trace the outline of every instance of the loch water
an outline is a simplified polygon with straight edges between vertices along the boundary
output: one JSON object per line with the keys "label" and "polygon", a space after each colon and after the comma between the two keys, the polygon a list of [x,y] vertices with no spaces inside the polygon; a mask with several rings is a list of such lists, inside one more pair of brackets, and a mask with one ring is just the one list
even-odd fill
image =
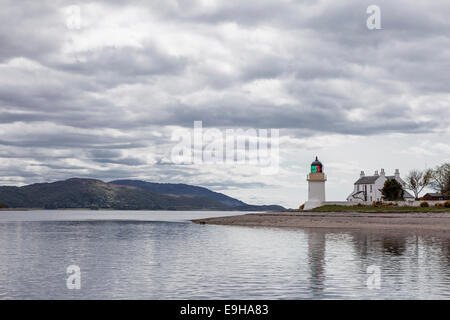
{"label": "loch water", "polygon": [[[0,299],[450,299],[450,237],[440,235],[352,230],[302,229],[199,225],[192,223],[189,219],[244,214],[239,212],[118,211],[45,210],[39,211],[0,211]],[[68,289],[67,281],[71,274],[66,272],[69,266],[79,266],[80,289]]]}

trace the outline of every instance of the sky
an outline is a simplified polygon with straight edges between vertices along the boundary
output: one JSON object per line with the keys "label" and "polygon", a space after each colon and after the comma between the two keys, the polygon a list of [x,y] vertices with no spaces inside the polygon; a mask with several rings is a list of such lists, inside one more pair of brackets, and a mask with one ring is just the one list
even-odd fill
{"label": "sky", "polygon": [[[0,185],[20,185],[48,182],[75,177],[97,178],[106,181],[117,179],[140,179],[148,181],[201,185],[253,204],[280,204],[287,207],[297,207],[307,199],[306,175],[316,155],[322,163],[328,179],[326,185],[327,200],[345,200],[362,170],[368,175],[383,168],[389,176],[398,168],[403,178],[409,170],[436,166],[450,160],[450,2],[446,0],[370,0],[299,0],[217,1],[213,0],[157,1],[0,1]],[[193,131],[195,121],[202,121],[203,129],[214,128],[224,134],[229,129],[279,129],[279,168],[277,174],[261,174],[261,163],[173,163],[171,156],[176,144],[172,134],[177,130]],[[366,8],[375,4],[380,10],[380,29],[367,28],[367,19],[371,17]]]}

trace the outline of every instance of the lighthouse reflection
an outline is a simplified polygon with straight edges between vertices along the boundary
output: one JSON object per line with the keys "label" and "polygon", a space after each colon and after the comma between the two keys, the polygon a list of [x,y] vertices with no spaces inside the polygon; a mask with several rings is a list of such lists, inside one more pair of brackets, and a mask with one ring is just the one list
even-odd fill
{"label": "lighthouse reflection", "polygon": [[311,290],[314,296],[319,295],[323,290],[324,286],[325,270],[325,257],[326,251],[325,247],[326,243],[326,233],[308,231],[307,235],[308,243],[308,263],[310,271],[309,284]]}

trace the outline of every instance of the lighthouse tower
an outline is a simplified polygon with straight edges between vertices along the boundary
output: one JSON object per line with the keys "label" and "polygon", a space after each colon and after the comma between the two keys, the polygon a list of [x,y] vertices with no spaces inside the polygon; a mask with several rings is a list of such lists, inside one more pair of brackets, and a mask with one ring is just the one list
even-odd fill
{"label": "lighthouse tower", "polygon": [[326,176],[323,171],[323,166],[316,156],[315,160],[311,165],[311,172],[307,175],[308,187],[308,200],[305,204],[304,210],[309,210],[321,206],[325,199],[325,186]]}

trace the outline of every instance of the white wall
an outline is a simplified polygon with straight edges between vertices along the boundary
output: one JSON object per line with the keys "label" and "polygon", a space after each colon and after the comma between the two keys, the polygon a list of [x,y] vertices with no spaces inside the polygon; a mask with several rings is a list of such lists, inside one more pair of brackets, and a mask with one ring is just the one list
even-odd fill
{"label": "white wall", "polygon": [[321,202],[325,201],[325,182],[323,181],[308,181],[308,201],[314,201],[316,200]]}

